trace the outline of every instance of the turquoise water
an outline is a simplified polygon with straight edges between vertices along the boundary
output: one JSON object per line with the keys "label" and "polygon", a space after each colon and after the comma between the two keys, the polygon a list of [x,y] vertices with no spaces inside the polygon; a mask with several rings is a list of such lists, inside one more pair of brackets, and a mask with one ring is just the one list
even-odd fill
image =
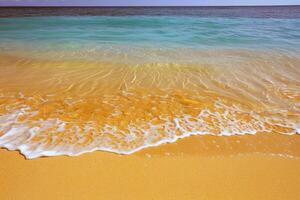
{"label": "turquoise water", "polygon": [[0,18],[0,47],[3,51],[8,50],[14,50],[18,48],[31,48],[42,50],[65,50],[104,49],[117,46],[143,47],[166,48],[244,48],[275,49],[296,50],[300,48],[300,19],[246,18],[197,17],[187,16],[109,16],[83,16],[69,17],[39,17],[17,18]]}

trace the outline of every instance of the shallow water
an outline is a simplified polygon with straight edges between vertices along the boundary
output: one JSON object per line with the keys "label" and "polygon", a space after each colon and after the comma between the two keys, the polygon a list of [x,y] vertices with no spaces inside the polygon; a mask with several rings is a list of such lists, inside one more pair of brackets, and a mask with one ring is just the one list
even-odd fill
{"label": "shallow water", "polygon": [[[18,149],[28,158],[57,155],[78,155],[85,152],[101,150],[124,154],[129,154],[144,148],[157,145],[193,135],[214,135],[225,136],[264,133],[291,135],[300,133],[300,59],[299,55],[300,39],[300,20],[296,18],[291,19],[202,17],[196,16],[128,16],[118,17],[98,16],[80,17],[51,17],[5,18],[0,19],[0,125],[0,146],[10,149]],[[292,151],[283,150],[286,155],[294,155]]]}

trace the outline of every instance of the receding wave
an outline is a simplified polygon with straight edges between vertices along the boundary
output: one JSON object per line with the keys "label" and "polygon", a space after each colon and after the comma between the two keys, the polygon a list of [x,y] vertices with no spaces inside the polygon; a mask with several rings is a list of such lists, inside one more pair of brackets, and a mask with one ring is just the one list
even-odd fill
{"label": "receding wave", "polygon": [[152,52],[149,60],[133,57],[136,53],[121,58],[116,54],[110,54],[110,62],[105,59],[107,55],[98,56],[97,59],[55,59],[51,58],[20,56],[1,55],[0,99],[0,146],[13,150],[19,150],[28,158],[58,155],[76,155],[97,150],[101,150],[123,154],[130,154],[144,148],[155,146],[193,135],[214,135],[225,136],[263,133],[296,134],[300,132],[300,57],[286,53],[243,50],[208,50],[204,51],[185,51],[180,56],[180,52]]}

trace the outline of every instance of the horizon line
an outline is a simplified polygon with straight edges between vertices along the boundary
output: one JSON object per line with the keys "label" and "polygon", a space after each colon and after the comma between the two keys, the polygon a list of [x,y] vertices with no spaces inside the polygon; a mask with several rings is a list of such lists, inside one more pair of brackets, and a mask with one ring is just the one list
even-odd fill
{"label": "horizon line", "polygon": [[19,7],[24,8],[29,7],[27,8],[37,7],[41,7],[39,8],[46,7],[89,7],[108,8],[120,8],[125,7],[123,8],[146,7],[281,7],[286,6],[284,7],[296,6],[300,6],[300,4],[285,4],[267,5],[269,4],[263,5],[256,5],[252,4],[254,5],[184,5],[166,5],[162,6],[156,5],[147,5],[143,6],[139,5],[123,6],[122,5],[118,6],[110,6],[86,5],[0,5],[0,8],[14,8]]}

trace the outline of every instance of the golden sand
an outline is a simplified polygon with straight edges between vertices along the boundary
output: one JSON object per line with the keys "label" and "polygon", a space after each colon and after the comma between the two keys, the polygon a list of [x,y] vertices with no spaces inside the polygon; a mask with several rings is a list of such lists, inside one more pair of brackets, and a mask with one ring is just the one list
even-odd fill
{"label": "golden sand", "polygon": [[[132,155],[120,155],[102,152],[96,152],[74,157],[49,157],[30,160],[26,160],[19,153],[0,149],[0,189],[0,199],[21,199],[25,200],[70,199],[158,199],[166,200],[177,199],[219,199],[230,200],[234,199],[253,200],[261,199],[266,200],[294,200],[299,198],[300,170],[300,159],[251,153],[230,156],[222,151],[227,149],[223,137],[211,136],[206,136],[202,138],[184,139],[176,144],[170,144],[155,148],[151,148]],[[203,150],[203,143],[212,143],[212,141],[220,145],[220,151],[216,151],[213,147]],[[236,153],[245,147],[242,140],[241,149],[234,147]],[[257,136],[250,136],[250,144],[259,138],[253,139]],[[298,142],[294,148],[299,147],[299,137],[293,137]],[[273,144],[274,140],[269,140],[269,146]]]}

